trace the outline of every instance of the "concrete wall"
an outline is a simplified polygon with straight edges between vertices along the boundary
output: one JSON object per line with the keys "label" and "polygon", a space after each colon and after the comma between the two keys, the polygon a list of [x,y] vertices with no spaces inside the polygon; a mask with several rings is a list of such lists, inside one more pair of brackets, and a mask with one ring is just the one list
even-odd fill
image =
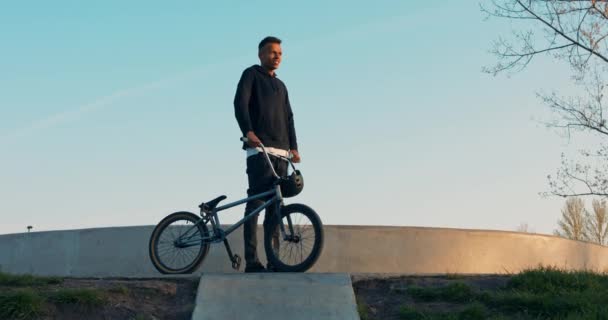
{"label": "concrete wall", "polygon": [[[552,236],[524,234],[512,232],[411,227],[350,226],[325,226],[325,243],[323,255],[310,272],[387,273],[428,274],[445,273],[467,273],[476,274],[517,272],[523,269],[541,264],[570,269],[590,269],[598,271],[608,271],[608,247],[568,240]],[[0,235],[0,270],[5,272],[82,277],[156,277],[162,275],[153,268],[148,256],[148,242],[153,226],[136,226]],[[206,272],[235,272],[231,267],[223,245],[212,245],[209,255],[195,274]],[[234,251],[242,256],[242,228],[229,236]],[[258,249],[261,259],[265,259],[261,236],[262,231],[260,226]]]}

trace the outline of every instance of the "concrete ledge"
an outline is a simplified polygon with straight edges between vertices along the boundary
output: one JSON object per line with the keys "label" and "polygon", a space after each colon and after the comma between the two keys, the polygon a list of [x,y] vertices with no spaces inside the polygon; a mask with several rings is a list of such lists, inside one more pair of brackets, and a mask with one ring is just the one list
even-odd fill
{"label": "concrete ledge", "polygon": [[355,320],[359,319],[355,297],[350,278],[347,274],[261,273],[254,274],[205,274],[201,277],[192,319],[196,320],[219,319],[237,319],[241,320],[258,319],[277,320],[281,319],[300,320],[318,319]]}
{"label": "concrete ledge", "polygon": [[[498,231],[411,227],[352,226],[325,226],[325,245],[322,256],[310,272],[351,273],[438,274],[452,273],[465,274],[494,274],[513,273],[539,265],[552,266],[573,270],[587,269],[597,271],[608,271],[608,247],[551,236]],[[158,277],[162,275],[155,270],[148,258],[148,240],[154,226],[133,226],[0,235],[0,270],[7,272],[79,277]],[[205,273],[234,273],[223,245],[212,245],[209,255],[193,276]],[[229,236],[229,240],[235,252],[243,256],[242,228]],[[261,259],[265,260],[260,225],[258,251]]]}

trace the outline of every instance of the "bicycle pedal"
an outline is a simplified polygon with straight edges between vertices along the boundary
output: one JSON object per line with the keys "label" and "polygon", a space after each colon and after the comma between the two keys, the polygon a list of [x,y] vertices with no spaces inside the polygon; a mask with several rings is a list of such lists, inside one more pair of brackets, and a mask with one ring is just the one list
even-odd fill
{"label": "bicycle pedal", "polygon": [[232,268],[236,270],[239,270],[241,265],[241,257],[236,254],[233,256],[232,263]]}

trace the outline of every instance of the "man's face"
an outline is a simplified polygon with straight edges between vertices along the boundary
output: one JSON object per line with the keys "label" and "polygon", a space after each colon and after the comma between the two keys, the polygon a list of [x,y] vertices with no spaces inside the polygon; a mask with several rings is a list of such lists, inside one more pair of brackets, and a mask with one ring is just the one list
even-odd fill
{"label": "man's face", "polygon": [[282,52],[280,44],[274,43],[268,43],[260,50],[258,55],[262,66],[269,70],[273,70],[278,69],[281,62]]}

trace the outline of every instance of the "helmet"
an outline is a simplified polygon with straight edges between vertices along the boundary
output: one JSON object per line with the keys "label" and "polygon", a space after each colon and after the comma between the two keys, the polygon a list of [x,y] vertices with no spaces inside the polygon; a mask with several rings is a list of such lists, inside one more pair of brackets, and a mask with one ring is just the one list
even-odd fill
{"label": "helmet", "polygon": [[293,197],[299,194],[303,190],[304,184],[303,176],[299,170],[294,170],[291,175],[283,179],[280,183],[281,193],[283,197]]}

